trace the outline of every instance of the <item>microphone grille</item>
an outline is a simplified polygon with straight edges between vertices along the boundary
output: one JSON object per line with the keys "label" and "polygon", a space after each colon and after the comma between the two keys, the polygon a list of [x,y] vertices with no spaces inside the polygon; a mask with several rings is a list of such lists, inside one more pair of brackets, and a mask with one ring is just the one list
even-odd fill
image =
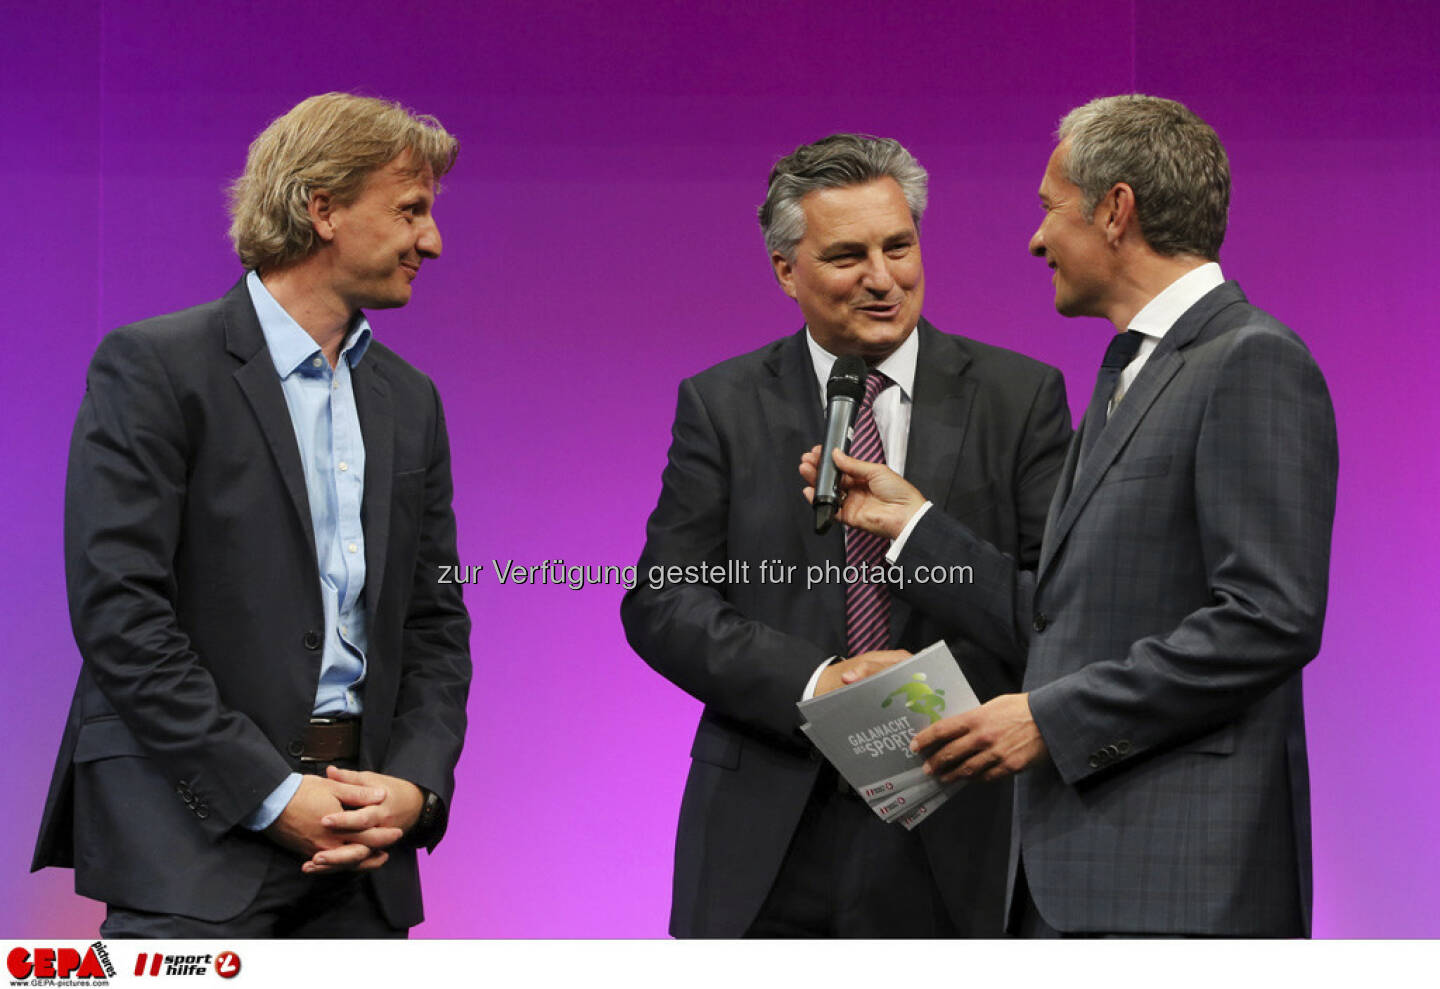
{"label": "microphone grille", "polygon": [[864,384],[868,369],[863,358],[853,355],[838,357],[833,366],[827,384],[827,403],[839,397],[847,397],[858,402],[864,397]]}

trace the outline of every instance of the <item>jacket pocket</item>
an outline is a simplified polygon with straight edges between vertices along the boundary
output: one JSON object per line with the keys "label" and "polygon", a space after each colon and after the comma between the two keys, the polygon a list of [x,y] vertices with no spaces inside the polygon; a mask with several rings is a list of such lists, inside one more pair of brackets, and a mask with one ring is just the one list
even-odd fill
{"label": "jacket pocket", "polygon": [[1219,729],[1200,736],[1176,747],[1174,751],[1220,755],[1230,755],[1235,751],[1235,726],[1232,722]]}
{"label": "jacket pocket", "polygon": [[73,762],[84,763],[120,756],[147,756],[146,752],[118,716],[111,716],[81,723],[77,739]]}
{"label": "jacket pocket", "polygon": [[728,769],[737,769],[740,761],[740,741],[728,733],[702,719],[698,726],[690,754],[692,759]]}
{"label": "jacket pocket", "polygon": [[1160,456],[1144,457],[1126,461],[1119,461],[1111,465],[1100,483],[1106,484],[1149,477],[1162,476],[1168,474],[1173,459],[1169,454]]}

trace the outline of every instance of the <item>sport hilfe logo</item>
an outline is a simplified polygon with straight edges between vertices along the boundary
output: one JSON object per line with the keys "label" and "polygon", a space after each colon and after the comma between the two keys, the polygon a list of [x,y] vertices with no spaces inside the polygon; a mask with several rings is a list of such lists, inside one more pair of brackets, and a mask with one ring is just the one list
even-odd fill
{"label": "sport hilfe logo", "polygon": [[133,974],[138,977],[150,976],[205,975],[211,971],[223,978],[232,978],[239,973],[241,966],[239,957],[234,951],[224,951],[217,954],[170,954],[141,952],[137,955]]}
{"label": "sport hilfe logo", "polygon": [[33,980],[38,984],[51,979],[79,980],[88,979],[100,980],[96,985],[107,984],[115,975],[115,970],[102,942],[97,941],[88,946],[83,954],[76,948],[29,947],[17,946],[7,953],[7,968],[11,977],[18,982]]}

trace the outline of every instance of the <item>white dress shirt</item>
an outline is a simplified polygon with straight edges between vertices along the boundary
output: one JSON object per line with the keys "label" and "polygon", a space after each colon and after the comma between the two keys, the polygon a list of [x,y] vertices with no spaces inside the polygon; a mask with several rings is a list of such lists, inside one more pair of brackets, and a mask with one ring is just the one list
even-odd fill
{"label": "white dress shirt", "polygon": [[[904,476],[918,355],[918,334],[912,330],[903,343],[874,369],[883,373],[895,384],[881,391],[874,401],[873,414],[885,453],[887,466]],[[837,357],[822,348],[807,328],[806,339],[819,386],[822,409],[826,404],[826,390],[830,374]]]}
{"label": "white dress shirt", "polygon": [[[898,474],[904,475],[913,402],[914,383],[918,359],[918,334],[913,329],[903,343],[874,369],[884,373],[894,384],[885,388],[875,398],[872,411],[885,453],[886,464]],[[826,351],[806,328],[806,338],[820,390],[822,409],[825,404],[828,379],[837,356]],[[828,659],[813,672],[801,699],[812,699],[820,675],[833,660]]]}
{"label": "white dress shirt", "polygon": [[1159,343],[1183,314],[1204,296],[1225,282],[1219,263],[1207,262],[1179,277],[1147,303],[1129,322],[1127,329],[1141,333],[1143,337],[1135,357],[1122,372],[1109,406],[1111,412],[1120,402]]}

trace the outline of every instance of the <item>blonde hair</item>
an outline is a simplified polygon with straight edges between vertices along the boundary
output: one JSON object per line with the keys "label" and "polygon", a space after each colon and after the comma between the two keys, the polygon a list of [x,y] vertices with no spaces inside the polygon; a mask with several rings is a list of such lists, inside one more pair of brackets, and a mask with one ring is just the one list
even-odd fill
{"label": "blonde hair", "polygon": [[370,172],[407,153],[416,175],[428,167],[437,182],[454,164],[459,144],[432,115],[415,115],[396,102],[335,92],[309,97],[271,123],[250,144],[244,173],[229,187],[230,238],[245,267],[270,270],[304,259],[316,248],[317,239],[307,208],[313,191],[327,189],[337,204],[346,205],[356,201]]}

